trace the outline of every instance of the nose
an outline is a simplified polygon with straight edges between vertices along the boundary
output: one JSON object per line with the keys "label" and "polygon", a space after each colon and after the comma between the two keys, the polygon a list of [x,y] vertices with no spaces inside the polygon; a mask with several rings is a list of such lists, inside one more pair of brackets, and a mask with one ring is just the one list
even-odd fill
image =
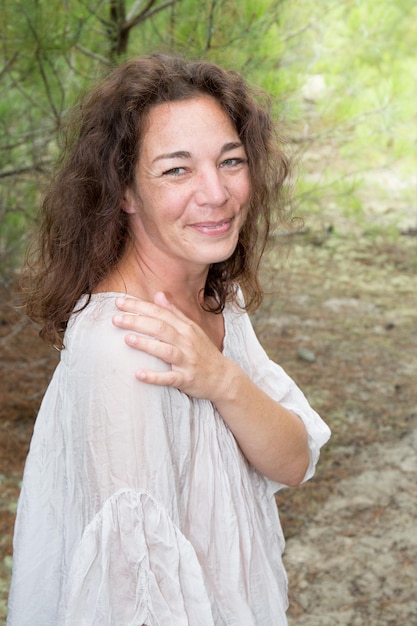
{"label": "nose", "polygon": [[222,207],[227,200],[229,195],[225,181],[220,170],[216,166],[209,169],[206,169],[198,175],[196,183],[195,197],[197,204],[201,206]]}

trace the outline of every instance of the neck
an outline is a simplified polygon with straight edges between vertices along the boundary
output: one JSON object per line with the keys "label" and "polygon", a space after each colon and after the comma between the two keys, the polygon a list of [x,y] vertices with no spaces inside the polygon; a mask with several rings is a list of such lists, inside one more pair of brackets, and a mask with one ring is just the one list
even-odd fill
{"label": "neck", "polygon": [[130,250],[124,256],[118,265],[104,281],[98,286],[97,291],[117,291],[153,302],[155,293],[162,291],[173,304],[184,313],[196,321],[203,314],[204,296],[204,289],[206,282],[209,268],[205,266],[189,268],[180,267],[173,262],[163,265],[160,261],[152,263],[152,261],[141,259],[135,250]]}

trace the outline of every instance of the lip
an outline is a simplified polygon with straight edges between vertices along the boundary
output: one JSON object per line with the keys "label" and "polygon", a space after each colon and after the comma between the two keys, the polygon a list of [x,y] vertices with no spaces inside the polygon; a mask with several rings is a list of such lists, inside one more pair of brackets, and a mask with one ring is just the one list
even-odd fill
{"label": "lip", "polygon": [[209,221],[190,224],[190,227],[202,234],[213,237],[225,234],[229,232],[232,224],[233,218],[228,218],[223,220],[215,221]]}

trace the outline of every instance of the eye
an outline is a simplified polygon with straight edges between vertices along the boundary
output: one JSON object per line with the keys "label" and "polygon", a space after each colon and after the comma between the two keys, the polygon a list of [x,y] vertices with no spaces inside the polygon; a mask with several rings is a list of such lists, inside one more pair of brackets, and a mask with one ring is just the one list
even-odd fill
{"label": "eye", "polygon": [[163,176],[172,176],[174,177],[183,175],[185,172],[186,171],[184,167],[175,167],[168,170],[167,170],[162,173]]}
{"label": "eye", "polygon": [[227,167],[225,168],[234,167],[247,163],[247,159],[235,157],[236,158],[229,158],[224,160],[220,165],[221,168]]}

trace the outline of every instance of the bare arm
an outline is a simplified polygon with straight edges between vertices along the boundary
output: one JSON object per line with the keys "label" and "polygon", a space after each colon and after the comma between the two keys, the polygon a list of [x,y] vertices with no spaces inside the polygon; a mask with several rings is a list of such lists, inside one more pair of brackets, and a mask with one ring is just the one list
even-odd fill
{"label": "bare arm", "polygon": [[232,432],[249,462],[261,473],[278,482],[289,485],[296,485],[303,479],[309,463],[309,454],[306,428],[299,417],[276,402],[260,389],[237,364],[223,356],[199,326],[190,320],[165,299],[162,293],[156,295],[157,304],[131,299],[117,300],[117,306],[126,313],[115,316],[114,323],[118,326],[141,334],[127,334],[126,341],[129,345],[160,358],[171,365],[171,370],[166,372],[141,370],[136,373],[138,379],[149,384],[173,386],[193,397],[207,399],[213,402]]}
{"label": "bare arm", "polygon": [[278,482],[291,486],[299,484],[305,475],[309,462],[309,454],[307,433],[304,425],[299,417],[276,402],[260,389],[235,363],[228,361],[225,365],[223,378],[215,397],[210,398],[213,402],[233,433],[247,459],[264,475]]}

